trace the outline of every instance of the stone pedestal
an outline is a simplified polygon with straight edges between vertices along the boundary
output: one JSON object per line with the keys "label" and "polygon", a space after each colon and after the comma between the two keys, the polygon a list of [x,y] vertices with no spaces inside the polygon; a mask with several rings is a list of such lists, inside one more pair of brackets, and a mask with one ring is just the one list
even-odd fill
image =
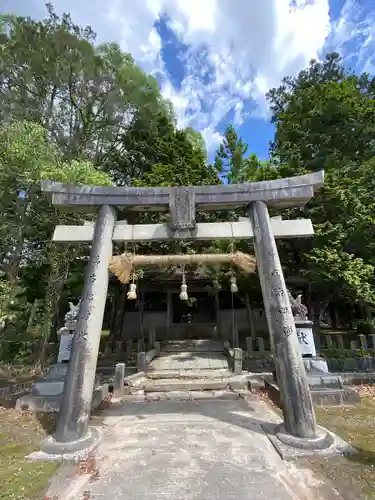
{"label": "stone pedestal", "polygon": [[144,352],[143,340],[142,339],[138,339],[137,344],[137,351],[138,353],[143,352]]}
{"label": "stone pedestal", "polygon": [[125,346],[126,357],[127,359],[131,357],[133,353],[133,341],[132,339],[125,341]]}
{"label": "stone pedestal", "polygon": [[74,334],[76,329],[76,325],[66,325],[60,329],[58,333],[59,339],[59,350],[58,354],[57,363],[68,363],[70,358]]}
{"label": "stone pedestal", "polygon": [[146,372],[147,370],[147,360],[146,353],[144,352],[138,352],[137,357],[137,368],[138,372]]}
{"label": "stone pedestal", "polygon": [[264,340],[262,337],[257,337],[257,341],[258,351],[259,353],[263,354],[265,353]]}
{"label": "stone pedestal", "polygon": [[249,359],[253,352],[253,341],[252,337],[246,337],[246,348],[247,356]]}
{"label": "stone pedestal", "polygon": [[316,357],[316,351],[314,338],[313,333],[313,322],[308,320],[294,319],[298,341],[301,353],[303,358],[307,358]]}
{"label": "stone pedestal", "polygon": [[123,396],[124,388],[124,380],[126,368],[125,363],[117,363],[115,369],[115,378],[114,397],[116,398],[120,398]]}
{"label": "stone pedestal", "polygon": [[[31,411],[48,413],[51,412],[58,412],[60,408],[68,367],[68,363],[59,363],[50,366],[47,373],[33,384],[30,393],[19,398],[16,403],[16,409],[27,409]],[[101,375],[95,375],[94,392],[93,399],[100,399],[101,381]],[[96,405],[100,404],[101,400],[96,402]]]}
{"label": "stone pedestal", "polygon": [[156,330],[153,326],[149,331],[148,344],[148,349],[150,350],[154,348],[156,340]]}
{"label": "stone pedestal", "polygon": [[307,373],[329,373],[329,371],[327,361],[325,358],[317,357],[313,357],[315,358],[303,358],[304,365]]}
{"label": "stone pedestal", "polygon": [[241,374],[242,372],[242,362],[243,364],[242,355],[242,349],[238,348],[234,348],[233,351],[233,372],[236,374]]}

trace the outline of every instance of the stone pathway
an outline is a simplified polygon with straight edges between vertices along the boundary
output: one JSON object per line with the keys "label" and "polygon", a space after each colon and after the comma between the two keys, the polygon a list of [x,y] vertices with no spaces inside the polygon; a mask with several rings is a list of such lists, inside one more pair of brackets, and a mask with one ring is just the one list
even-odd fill
{"label": "stone pathway", "polygon": [[160,355],[151,362],[149,369],[157,371],[162,370],[178,371],[193,370],[228,369],[228,362],[227,358],[224,354],[222,342],[213,340],[187,340],[183,341],[174,341],[168,342],[166,348],[162,351]]}
{"label": "stone pathway", "polygon": [[99,475],[75,493],[74,499],[107,500],[117,499],[138,500],[258,500],[264,499],[283,500],[339,500],[333,489],[321,494],[321,483],[315,480],[311,472],[301,472],[292,465],[281,460],[261,428],[261,423],[265,421],[278,421],[276,417],[263,402],[253,400],[229,399],[208,401],[161,401],[157,403],[127,404],[106,411],[104,424],[106,428],[102,443],[97,453]]}

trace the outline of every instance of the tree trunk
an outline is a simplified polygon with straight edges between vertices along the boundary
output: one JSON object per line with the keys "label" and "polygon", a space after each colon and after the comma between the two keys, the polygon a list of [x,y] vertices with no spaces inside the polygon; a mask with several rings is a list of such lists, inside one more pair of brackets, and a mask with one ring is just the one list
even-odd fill
{"label": "tree trunk", "polygon": [[[61,252],[56,247],[52,250],[50,258],[51,266],[51,271],[47,287],[43,311],[43,316],[42,323],[40,326],[40,345],[36,361],[35,360],[34,370],[43,370],[45,362],[47,349],[53,321],[61,294],[69,273],[70,263],[76,252],[76,249],[65,249]],[[60,270],[65,265],[65,271]]]}
{"label": "tree trunk", "polygon": [[314,311],[316,312],[317,324],[318,328],[321,324],[323,319],[324,314],[326,311],[331,299],[331,295],[328,295],[324,300],[320,300],[316,302],[314,302]]}
{"label": "tree trunk", "polygon": [[110,336],[111,340],[115,341],[120,340],[121,336],[121,331],[124,313],[125,307],[124,288],[121,284],[117,284],[114,296],[113,303],[114,303],[112,312],[111,325]]}
{"label": "tree trunk", "polygon": [[371,321],[372,319],[372,312],[370,307],[367,303],[363,302],[360,304],[361,310],[361,312],[363,319]]}
{"label": "tree trunk", "polygon": [[32,305],[28,321],[27,330],[25,331],[29,332],[33,325],[37,314],[40,303],[40,301],[39,299],[35,299],[33,305]]}
{"label": "tree trunk", "polygon": [[17,281],[19,266],[23,252],[25,236],[25,228],[27,221],[27,214],[29,205],[29,201],[27,197],[23,198],[17,198],[17,204],[16,209],[19,219],[16,225],[16,235],[14,239],[14,248],[8,263],[4,266],[7,277],[14,287]]}
{"label": "tree trunk", "polygon": [[337,329],[337,323],[336,319],[335,306],[334,304],[330,304],[329,308],[328,308],[331,320],[332,326],[333,329]]}
{"label": "tree trunk", "polygon": [[252,339],[255,341],[256,337],[256,331],[255,327],[253,314],[250,303],[249,296],[248,294],[245,294],[245,302],[248,320],[248,323],[250,327],[250,331]]}
{"label": "tree trunk", "polygon": [[116,287],[113,292],[113,288],[113,284],[111,284],[111,292],[107,294],[109,295],[107,296],[111,296],[110,308],[111,312],[110,311],[109,326],[109,341],[113,341],[112,335],[113,333],[113,326],[115,317],[116,303],[117,293],[117,289]]}
{"label": "tree trunk", "polygon": [[312,299],[311,289],[310,285],[308,285],[305,290],[305,300],[306,306],[308,310],[308,318],[314,322],[316,321],[315,312],[315,305]]}

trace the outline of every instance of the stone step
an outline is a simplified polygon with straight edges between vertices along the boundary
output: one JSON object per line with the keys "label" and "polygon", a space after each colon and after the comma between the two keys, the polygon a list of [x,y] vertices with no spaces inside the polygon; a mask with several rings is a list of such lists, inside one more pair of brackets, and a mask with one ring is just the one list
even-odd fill
{"label": "stone step", "polygon": [[245,389],[240,389],[236,391],[226,390],[198,391],[193,391],[179,390],[164,392],[149,392],[139,391],[136,393],[125,395],[120,398],[111,400],[112,406],[120,406],[126,403],[135,403],[156,402],[165,400],[180,401],[197,401],[212,400],[210,401],[236,400],[242,398],[251,399],[252,397],[251,393]]}
{"label": "stone step", "polygon": [[158,370],[156,369],[154,370],[151,369],[147,371],[147,377],[152,380],[159,379],[186,379],[190,380],[199,379],[222,379],[227,378],[232,376],[232,372],[228,370],[224,369],[218,369],[198,370],[194,369],[188,370],[189,369],[179,370]]}
{"label": "stone step", "polygon": [[162,350],[162,352],[169,353],[174,352],[195,353],[220,353],[224,354],[224,346],[218,346],[213,348],[201,346],[192,347],[194,346],[192,346],[187,349],[182,349],[181,347],[177,346],[165,346]]}
{"label": "stone step", "polygon": [[145,392],[160,392],[183,391],[214,391],[231,389],[235,390],[240,389],[247,389],[248,385],[248,380],[246,376],[239,376],[237,377],[230,377],[223,379],[184,379],[159,379],[153,380],[149,379],[144,386]]}
{"label": "stone step", "polygon": [[224,353],[224,346],[222,342],[216,340],[204,339],[197,340],[189,339],[191,340],[175,341],[168,341],[166,345],[162,348],[163,352],[174,352],[197,353]]}

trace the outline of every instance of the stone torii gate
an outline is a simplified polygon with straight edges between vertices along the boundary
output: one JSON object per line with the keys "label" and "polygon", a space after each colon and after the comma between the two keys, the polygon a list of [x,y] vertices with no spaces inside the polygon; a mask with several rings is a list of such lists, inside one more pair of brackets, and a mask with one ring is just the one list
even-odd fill
{"label": "stone torii gate", "polygon": [[[262,292],[283,406],[284,423],[278,438],[304,448],[309,443],[322,448],[322,438],[317,427],[306,375],[300,351],[293,317],[275,239],[282,238],[309,237],[314,234],[311,220],[302,219],[282,221],[281,217],[270,218],[268,208],[281,209],[304,206],[323,185],[325,173],[321,172],[284,179],[243,184],[154,188],[98,187],[82,185],[70,185],[47,181],[43,183],[42,190],[55,206],[62,210],[99,212],[95,223],[87,223],[82,226],[56,226],[53,241],[61,243],[92,242],[89,262],[87,266],[78,321],[55,434],[47,439],[42,448],[48,453],[61,454],[87,449],[95,443],[98,437],[88,425],[109,276],[108,265],[112,255],[112,243],[122,241],[152,241],[190,239],[194,240],[217,239],[253,239]],[[212,211],[233,209],[248,206],[249,221],[196,224],[196,211]],[[169,212],[171,221],[167,224],[143,225],[129,225],[124,221],[117,221],[117,214],[123,211],[148,212]]]}

